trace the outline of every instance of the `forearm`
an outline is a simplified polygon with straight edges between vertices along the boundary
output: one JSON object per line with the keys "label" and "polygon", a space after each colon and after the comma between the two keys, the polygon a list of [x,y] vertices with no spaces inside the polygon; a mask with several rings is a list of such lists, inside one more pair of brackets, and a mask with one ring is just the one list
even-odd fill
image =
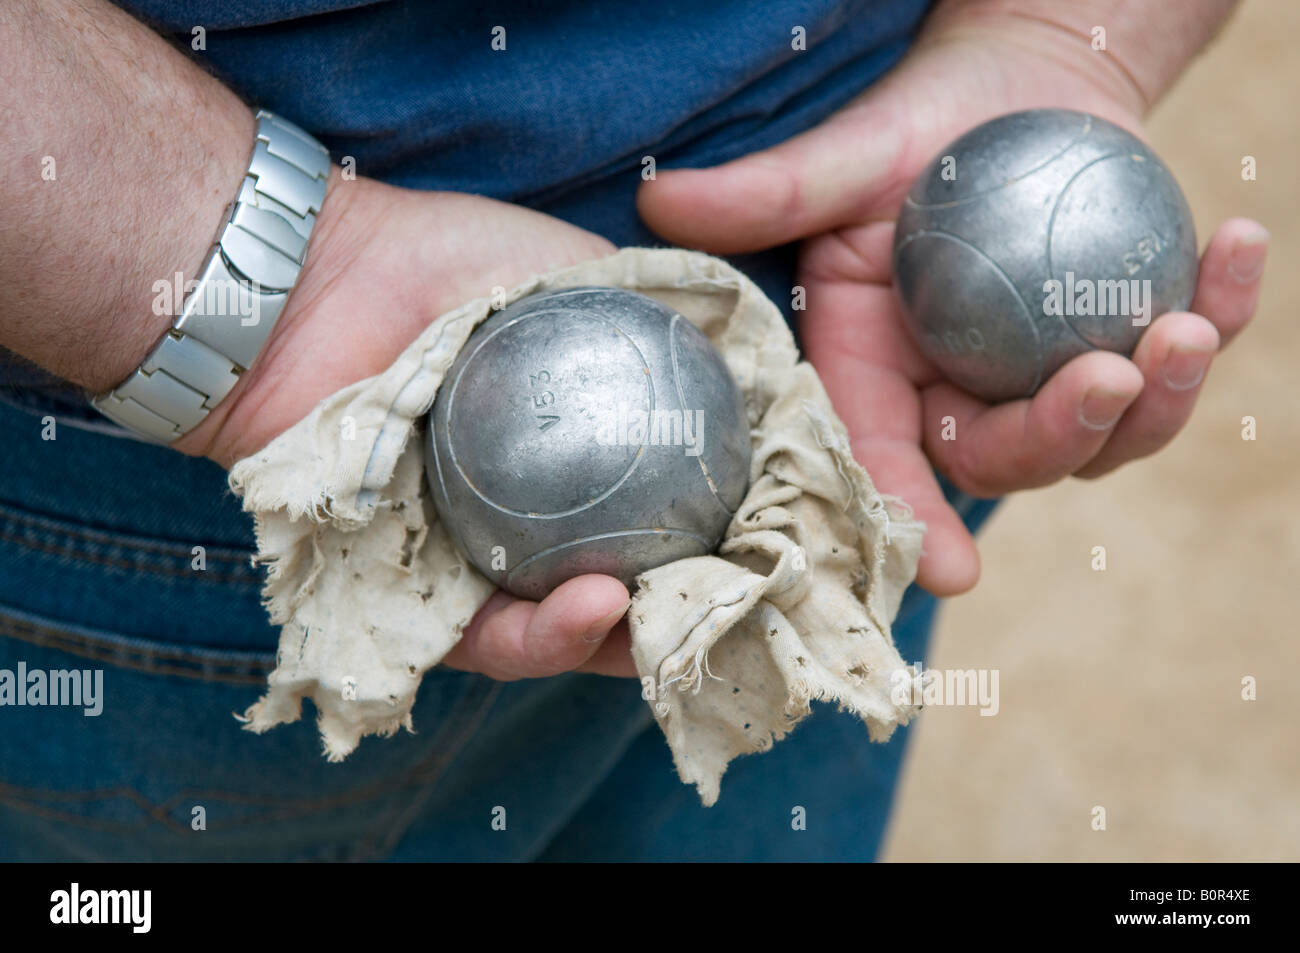
{"label": "forearm", "polygon": [[[1164,94],[1192,58],[1217,34],[1236,6],[1239,0],[1182,0],[1176,6],[1165,0],[998,0],[941,0],[927,24],[927,32],[938,32],[959,22],[963,30],[992,29],[1006,39],[1008,16],[1027,28],[1018,38],[1032,43],[1037,35],[1045,46],[1064,37],[1077,45],[1081,55],[1096,56],[1101,70],[1089,71],[1091,80],[1109,85],[1110,92],[1130,102],[1136,113],[1143,114]],[[1104,29],[1104,50],[1096,47],[1098,27]]]}
{"label": "forearm", "polygon": [[0,157],[0,344],[71,381],[98,392],[126,378],[173,319],[155,306],[157,281],[196,277],[247,166],[253,138],[253,115],[239,98],[157,35],[104,0],[6,0],[0,7],[0,114],[6,116],[6,146]]}

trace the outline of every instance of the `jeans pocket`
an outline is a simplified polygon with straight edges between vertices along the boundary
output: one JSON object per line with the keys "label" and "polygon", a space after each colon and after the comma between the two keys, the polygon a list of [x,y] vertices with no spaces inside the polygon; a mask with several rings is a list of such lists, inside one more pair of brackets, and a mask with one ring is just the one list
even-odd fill
{"label": "jeans pocket", "polygon": [[271,652],[278,637],[260,602],[261,574],[251,566],[252,550],[217,544],[201,537],[191,540],[112,529],[0,500],[0,604],[77,626],[97,627],[112,619],[112,628],[125,634],[201,647]]}
{"label": "jeans pocket", "polygon": [[260,696],[275,659],[272,653],[198,648],[76,626],[0,606],[0,860],[277,860],[366,859],[386,852],[409,820],[407,807],[441,782],[495,700],[496,682],[466,673],[436,670],[427,674],[412,716],[421,732],[367,740],[341,765],[325,762],[315,726],[309,718],[257,735],[244,730],[237,716]]}

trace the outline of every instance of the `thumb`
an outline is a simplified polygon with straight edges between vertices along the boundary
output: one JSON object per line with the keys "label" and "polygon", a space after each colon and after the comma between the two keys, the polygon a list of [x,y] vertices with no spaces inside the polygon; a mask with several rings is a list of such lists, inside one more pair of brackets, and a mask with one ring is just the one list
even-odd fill
{"label": "thumb", "polygon": [[895,192],[900,199],[909,182],[895,183],[901,150],[899,124],[887,121],[873,103],[863,102],[845,108],[816,127],[778,145],[711,168],[663,170],[641,185],[637,198],[638,209],[647,226],[672,243],[720,254],[732,254],[772,247],[853,222],[857,223],[885,214],[887,198]]}

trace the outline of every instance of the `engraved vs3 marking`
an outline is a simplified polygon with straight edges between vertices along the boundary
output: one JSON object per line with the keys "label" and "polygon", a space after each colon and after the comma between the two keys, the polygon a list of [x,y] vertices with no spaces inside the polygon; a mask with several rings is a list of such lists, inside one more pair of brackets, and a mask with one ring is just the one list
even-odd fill
{"label": "engraved vs3 marking", "polygon": [[[529,386],[534,391],[531,395],[532,405],[536,410],[555,405],[555,395],[550,389],[537,392],[537,388],[544,387],[551,382],[551,376],[548,370],[542,369],[535,374],[529,374]],[[543,432],[560,421],[559,415],[539,413],[535,415],[538,422],[538,429]]]}

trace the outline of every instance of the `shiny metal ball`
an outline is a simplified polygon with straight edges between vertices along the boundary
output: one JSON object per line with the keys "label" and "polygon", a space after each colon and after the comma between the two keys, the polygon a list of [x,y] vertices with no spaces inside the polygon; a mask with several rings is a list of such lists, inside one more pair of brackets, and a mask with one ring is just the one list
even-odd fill
{"label": "shiny metal ball", "polygon": [[630,586],[637,574],[677,559],[713,552],[747,491],[751,447],[742,393],[717,349],[689,320],[648,296],[615,288],[585,287],[531,295],[492,315],[473,332],[442,383],[429,416],[426,444],[427,475],[437,515],[467,559],[490,580],[515,595],[538,600],[568,578],[587,573],[611,574]]}
{"label": "shiny metal ball", "polygon": [[1093,348],[1130,354],[1149,321],[1167,311],[1185,309],[1192,300],[1197,274],[1196,240],[1191,210],[1173,177],[1157,156],[1133,135],[1093,115],[1047,108],[1004,115],[977,127],[947,146],[916,179],[899,214],[894,244],[895,279],[910,334],[925,354],[953,383],[990,402],[1030,396],[1066,361]]}

